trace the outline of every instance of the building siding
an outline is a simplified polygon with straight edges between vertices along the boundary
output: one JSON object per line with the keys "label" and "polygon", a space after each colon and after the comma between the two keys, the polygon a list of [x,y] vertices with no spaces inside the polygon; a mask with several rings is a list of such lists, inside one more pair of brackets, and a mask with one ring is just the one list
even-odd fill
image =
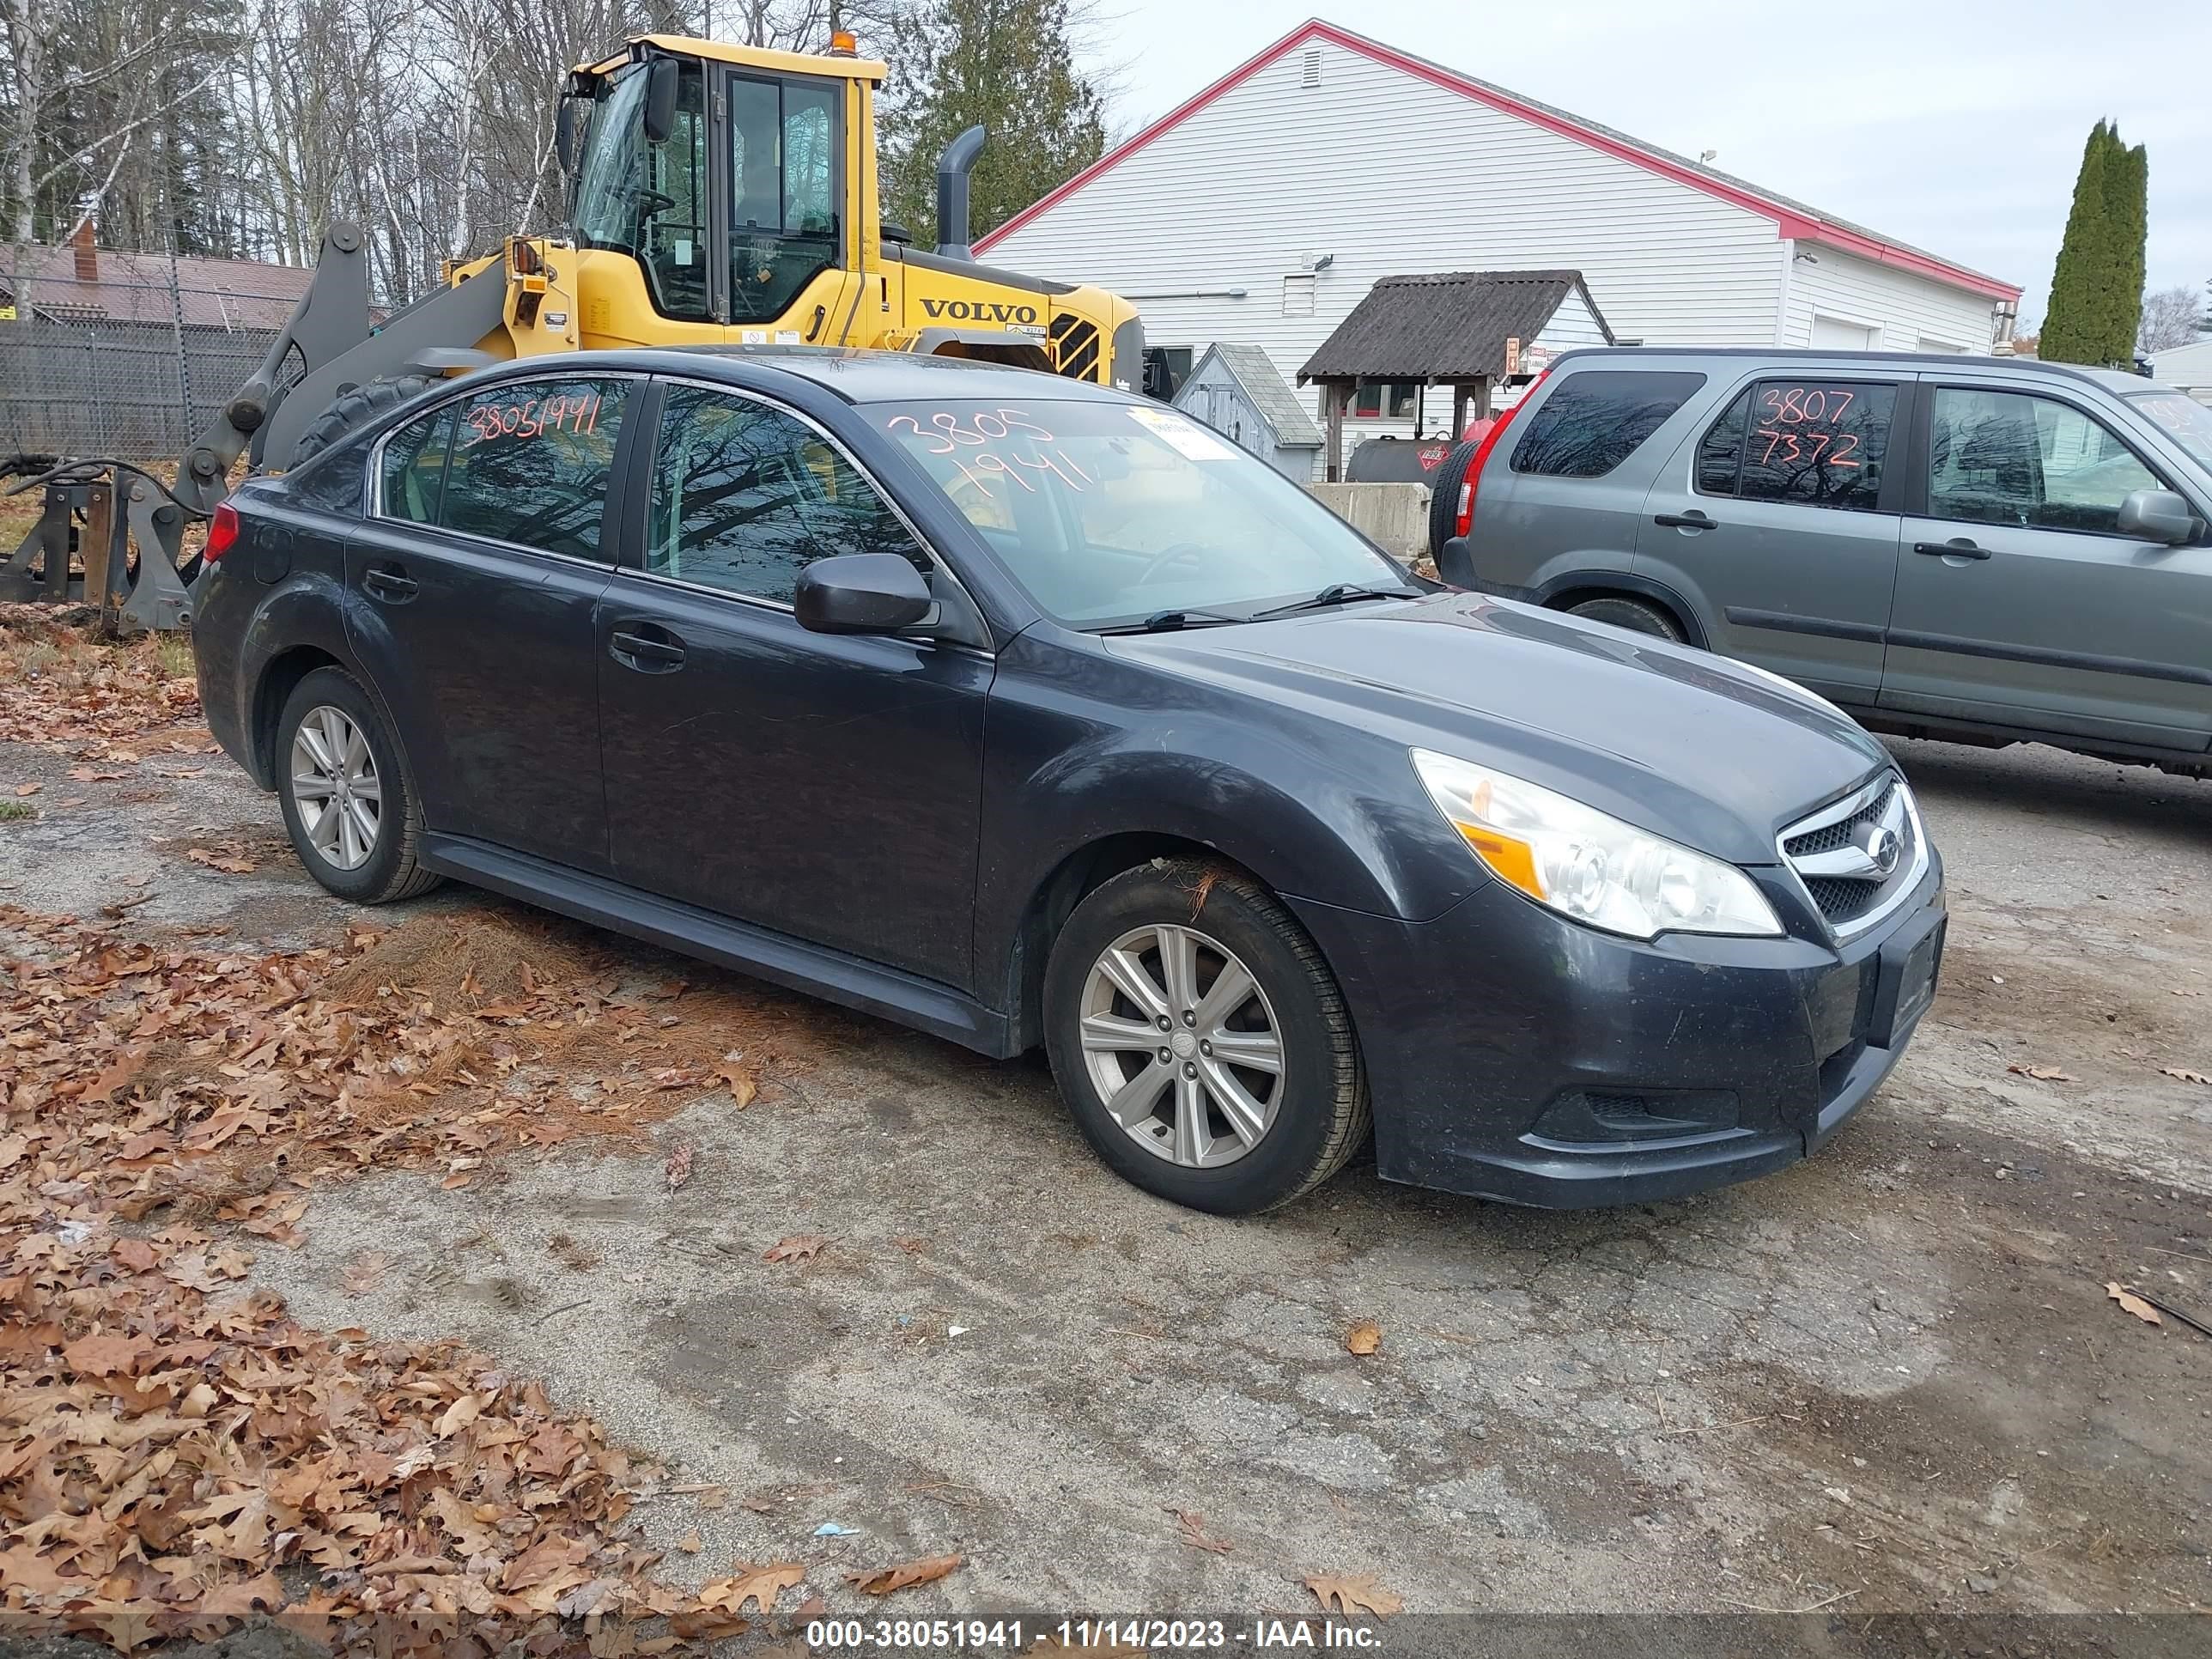
{"label": "building siding", "polygon": [[1784,241],[1778,258],[1788,263],[1787,295],[1775,343],[1788,348],[1809,348],[1816,316],[1872,328],[1871,349],[1890,350],[1949,349],[1980,353],[1990,349],[1994,336],[1995,310],[1989,299],[1829,248]]}

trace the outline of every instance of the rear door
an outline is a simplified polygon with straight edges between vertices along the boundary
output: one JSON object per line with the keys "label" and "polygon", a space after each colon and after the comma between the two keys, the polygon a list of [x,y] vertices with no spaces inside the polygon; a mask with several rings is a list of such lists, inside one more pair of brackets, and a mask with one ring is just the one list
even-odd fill
{"label": "rear door", "polygon": [[606,866],[606,815],[599,763],[594,609],[612,575],[610,486],[636,380],[601,375],[509,380],[447,403],[386,436],[374,460],[378,500],[346,547],[349,636],[396,719],[429,826],[595,871]]}
{"label": "rear door", "polygon": [[1871,707],[1883,679],[1884,640],[1897,576],[1904,482],[1890,464],[1892,441],[1915,384],[1910,374],[1818,371],[1791,375],[1756,373],[1733,387],[1710,423],[1683,439],[1645,501],[1638,534],[1636,574],[1692,598],[1704,616],[1713,650],[1767,667],[1839,702]]}
{"label": "rear door", "polygon": [[1993,376],[1931,377],[1927,412],[1917,445],[1915,511],[1908,518],[1881,704],[1896,710],[2184,750],[2203,750],[2212,738],[2212,549],[2146,542],[2117,530],[2119,504],[2134,489],[2174,488],[2148,450],[2094,398],[2067,388]]}

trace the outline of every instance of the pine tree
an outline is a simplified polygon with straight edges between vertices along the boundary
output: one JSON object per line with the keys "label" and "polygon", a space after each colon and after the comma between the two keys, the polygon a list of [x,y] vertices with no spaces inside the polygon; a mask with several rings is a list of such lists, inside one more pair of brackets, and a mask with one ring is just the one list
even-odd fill
{"label": "pine tree", "polygon": [[2049,306],[2039,352],[2045,360],[2105,365],[2130,363],[2140,317],[2147,234],[2147,154],[2142,146],[2126,147],[2111,122],[2100,120],[2088,137],[2054,275]]}
{"label": "pine tree", "polygon": [[983,124],[990,136],[971,177],[969,237],[981,236],[1099,158],[1105,139],[1103,92],[1075,67],[1073,36],[1081,20],[1067,0],[927,0],[899,29],[890,55],[892,77],[881,123],[883,210],[886,217],[908,227],[923,245],[939,240],[934,198],[936,163],[945,144],[971,125]]}

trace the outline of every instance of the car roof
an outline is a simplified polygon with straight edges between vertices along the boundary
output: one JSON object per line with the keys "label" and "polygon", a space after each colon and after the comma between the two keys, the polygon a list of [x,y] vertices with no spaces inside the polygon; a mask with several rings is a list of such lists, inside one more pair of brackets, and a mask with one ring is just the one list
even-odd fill
{"label": "car roof", "polygon": [[1579,348],[1560,354],[1553,363],[1554,368],[1575,360],[1639,358],[1752,360],[1780,363],[1868,362],[1957,371],[1995,368],[2046,373],[2082,380],[2119,395],[2172,389],[2162,383],[2125,371],[2049,362],[2033,357],[1943,352],[1908,352],[1781,348],[1643,345]]}
{"label": "car roof", "polygon": [[[1045,395],[1040,382],[1049,382],[1054,400],[1136,401],[1128,393],[1084,381],[1002,364],[902,351],[785,345],[714,346],[606,350],[563,354],[558,362],[727,379],[732,385],[757,386],[784,376],[804,380],[853,404],[927,400],[936,398],[988,399],[1005,398],[1036,400]],[[520,367],[525,361],[541,372],[557,360],[534,356],[501,368]]]}

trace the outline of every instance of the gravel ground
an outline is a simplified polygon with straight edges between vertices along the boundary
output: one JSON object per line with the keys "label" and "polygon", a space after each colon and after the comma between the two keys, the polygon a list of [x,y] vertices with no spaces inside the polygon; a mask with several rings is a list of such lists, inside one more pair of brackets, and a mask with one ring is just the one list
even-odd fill
{"label": "gravel ground", "polygon": [[[843,1571],[957,1551],[967,1566],[899,1600],[908,1615],[1006,1607],[1311,1612],[1304,1575],[1376,1573],[1414,1611],[2201,1611],[2212,1603],[2212,1340],[2141,1324],[2106,1297],[2106,1279],[2133,1280],[2212,1323],[2212,1088],[2166,1073],[2211,1073],[2212,922],[2190,902],[2212,878],[2212,787],[2055,753],[1898,744],[1949,868],[1954,919],[1943,992],[1893,1080],[1833,1146],[1778,1176],[1686,1202],[1568,1216],[1525,1212],[1382,1184],[1367,1162],[1282,1215],[1236,1222],[1181,1212],[1119,1183],[1089,1157],[1036,1063],[1003,1064],[795,998],[810,1061],[742,1115],[715,1096],[661,1127],[651,1152],[570,1151],[505,1161],[492,1181],[459,1191],[397,1171],[316,1193],[297,1252],[263,1248],[257,1272],[312,1323],[473,1341],[729,1500],[671,1493],[641,1506],[678,1573],[717,1576],[734,1560],[799,1559],[834,1610],[858,1609]],[[0,744],[0,793],[43,779],[39,819],[0,825],[0,899],[87,915],[118,892],[152,891],[133,924],[207,927],[290,945],[332,937],[348,917],[278,849],[276,808],[218,757],[202,775],[75,785],[58,756]],[[393,1266],[368,1296],[340,1290],[346,1263],[373,1248]],[[185,860],[183,848],[231,842],[258,867],[231,875]],[[793,1232],[833,1239],[811,1263],[770,1264],[762,1252]],[[662,1155],[680,1139],[696,1148],[690,1182],[668,1195]],[[1380,1352],[1355,1358],[1342,1338],[1356,1319],[1382,1326]],[[636,950],[640,975],[713,975]],[[450,886],[417,906],[498,906]],[[1190,1513],[1218,1551],[1186,1542],[1176,1510]]]}

